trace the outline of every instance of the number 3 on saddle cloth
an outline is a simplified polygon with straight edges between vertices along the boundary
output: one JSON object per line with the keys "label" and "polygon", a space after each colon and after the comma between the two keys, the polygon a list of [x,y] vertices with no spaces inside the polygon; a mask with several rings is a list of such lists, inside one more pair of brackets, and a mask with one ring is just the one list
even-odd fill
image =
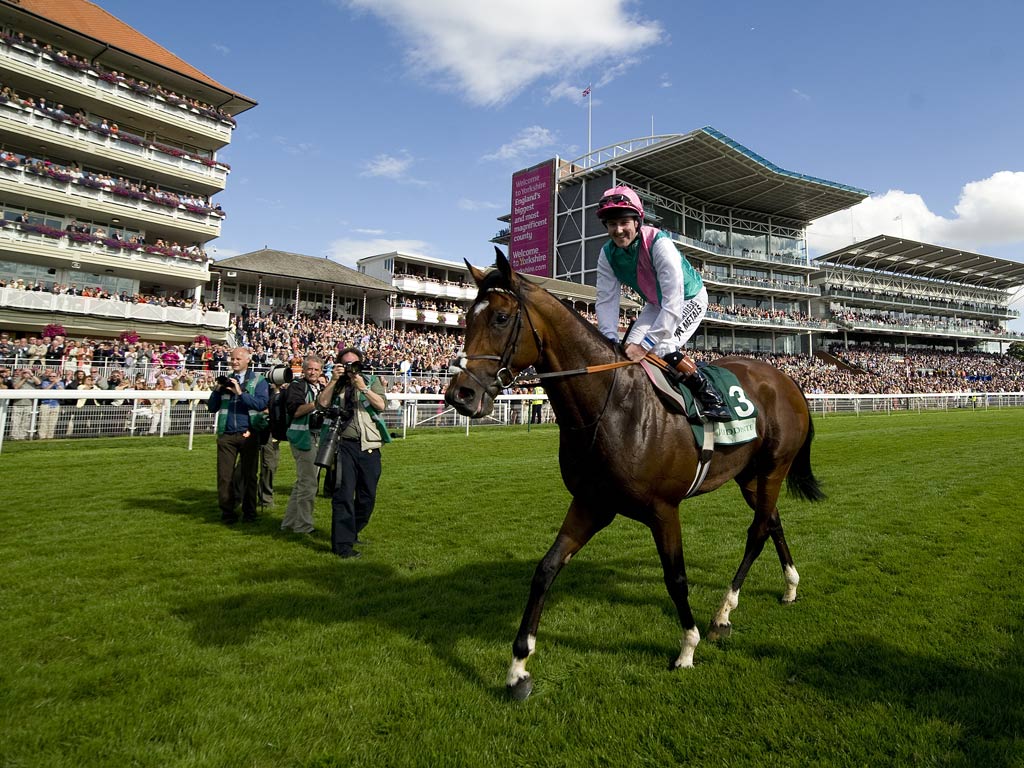
{"label": "number 3 on saddle cloth", "polygon": [[[739,445],[756,439],[756,406],[748,399],[735,374],[725,368],[699,363],[702,372],[722,398],[732,418],[727,422],[714,423],[714,443],[718,445]],[[695,404],[693,395],[685,385],[671,383],[661,370],[645,360],[641,364],[667,408],[676,413],[685,414],[693,430],[698,446],[704,447],[704,424]]]}

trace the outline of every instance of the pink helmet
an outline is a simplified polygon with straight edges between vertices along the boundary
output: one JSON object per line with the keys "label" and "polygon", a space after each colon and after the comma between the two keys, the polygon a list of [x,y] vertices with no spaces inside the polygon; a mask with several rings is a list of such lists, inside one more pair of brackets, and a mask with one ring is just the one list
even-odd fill
{"label": "pink helmet", "polygon": [[644,217],[644,210],[643,205],[635,191],[626,186],[617,186],[604,192],[597,208],[597,215],[602,221],[609,218],[620,218],[630,216],[637,216],[642,224]]}

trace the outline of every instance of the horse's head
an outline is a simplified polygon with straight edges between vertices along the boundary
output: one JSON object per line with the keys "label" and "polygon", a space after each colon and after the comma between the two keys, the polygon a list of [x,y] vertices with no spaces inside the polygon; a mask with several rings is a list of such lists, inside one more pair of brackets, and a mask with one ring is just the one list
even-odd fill
{"label": "horse's head", "polygon": [[487,274],[467,263],[468,267],[479,289],[478,295],[466,314],[465,352],[453,364],[454,375],[446,391],[445,401],[461,414],[476,418],[486,416],[492,411],[495,398],[506,388],[512,385],[521,372],[538,362],[542,349],[541,337],[535,324],[537,317],[531,317],[529,301],[531,292],[538,290],[514,272],[503,253],[495,247],[497,269]]}

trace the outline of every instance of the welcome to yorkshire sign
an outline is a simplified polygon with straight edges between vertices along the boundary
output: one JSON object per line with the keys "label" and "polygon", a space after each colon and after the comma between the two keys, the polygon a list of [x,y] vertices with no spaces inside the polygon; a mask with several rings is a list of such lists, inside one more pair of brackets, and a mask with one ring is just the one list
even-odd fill
{"label": "welcome to yorkshire sign", "polygon": [[555,159],[534,166],[517,172],[512,176],[512,210],[510,232],[509,260],[513,268],[518,272],[546,277],[552,276],[553,256],[555,169]]}

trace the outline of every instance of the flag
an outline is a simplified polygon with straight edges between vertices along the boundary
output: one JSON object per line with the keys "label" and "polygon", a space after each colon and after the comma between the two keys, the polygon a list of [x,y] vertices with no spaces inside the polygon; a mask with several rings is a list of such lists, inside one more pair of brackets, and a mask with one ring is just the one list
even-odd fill
{"label": "flag", "polygon": [[591,92],[591,86],[587,85],[589,86],[582,92],[582,96],[585,97],[589,96]]}

